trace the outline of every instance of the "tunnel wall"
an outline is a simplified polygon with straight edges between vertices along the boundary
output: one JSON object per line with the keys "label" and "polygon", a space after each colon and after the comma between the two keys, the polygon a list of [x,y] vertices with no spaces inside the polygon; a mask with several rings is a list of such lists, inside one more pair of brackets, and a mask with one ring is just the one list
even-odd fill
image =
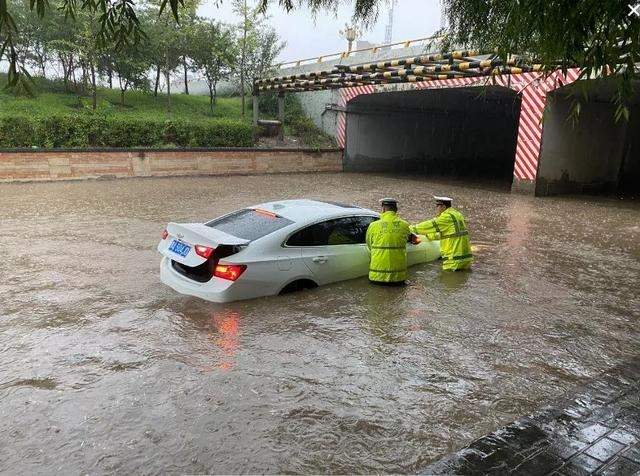
{"label": "tunnel wall", "polygon": [[504,91],[493,97],[480,96],[477,90],[463,94],[458,90],[437,91],[412,91],[413,98],[407,96],[410,92],[399,92],[375,95],[376,104],[366,98],[357,103],[348,105],[345,157],[345,171],[369,171],[399,173],[414,173],[463,177],[485,177],[503,179],[510,181],[512,177],[520,102],[512,91]]}
{"label": "tunnel wall", "polygon": [[545,117],[541,152],[535,193],[539,196],[569,193],[590,193],[611,192],[617,189],[623,157],[627,154],[627,131],[629,124],[624,121],[614,122],[615,105],[608,100],[583,102],[577,123],[568,120],[572,102],[572,97],[555,94]]}
{"label": "tunnel wall", "polygon": [[626,137],[627,149],[624,157],[618,184],[618,190],[626,194],[640,195],[640,106],[636,105],[631,107],[630,118]]}

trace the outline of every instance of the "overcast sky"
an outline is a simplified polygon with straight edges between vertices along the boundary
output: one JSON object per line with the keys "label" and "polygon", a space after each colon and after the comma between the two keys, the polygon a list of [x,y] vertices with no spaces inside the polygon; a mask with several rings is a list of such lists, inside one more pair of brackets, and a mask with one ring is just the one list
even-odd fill
{"label": "overcast sky", "polygon": [[[272,0],[273,5],[269,10],[269,22],[287,44],[279,59],[285,61],[317,56],[346,50],[347,41],[340,37],[339,32],[350,19],[353,11],[353,1],[347,1],[335,12],[322,11],[316,18],[307,8],[301,8],[289,13],[277,6],[277,0]],[[394,12],[393,41],[402,41],[432,35],[441,25],[440,0],[399,0]],[[209,0],[202,5],[199,11],[200,15],[228,23],[236,23],[240,20],[232,11],[231,0],[223,0],[222,5],[217,7]],[[384,39],[388,15],[388,7],[384,4],[376,23],[363,34],[361,39],[380,44]],[[255,4],[255,0],[248,0],[250,4]]]}

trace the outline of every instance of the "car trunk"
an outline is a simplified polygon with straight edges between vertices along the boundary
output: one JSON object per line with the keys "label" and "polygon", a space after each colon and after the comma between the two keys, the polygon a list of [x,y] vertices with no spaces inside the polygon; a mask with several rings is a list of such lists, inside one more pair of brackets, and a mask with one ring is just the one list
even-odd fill
{"label": "car trunk", "polygon": [[[248,244],[249,240],[239,238],[199,223],[183,224],[169,223],[167,227],[167,236],[158,244],[158,251],[170,260],[173,269],[185,277],[198,282],[207,282],[212,278],[215,267],[220,259],[236,254]],[[208,256],[203,256],[196,252],[196,246],[201,249],[208,248],[212,250]]]}

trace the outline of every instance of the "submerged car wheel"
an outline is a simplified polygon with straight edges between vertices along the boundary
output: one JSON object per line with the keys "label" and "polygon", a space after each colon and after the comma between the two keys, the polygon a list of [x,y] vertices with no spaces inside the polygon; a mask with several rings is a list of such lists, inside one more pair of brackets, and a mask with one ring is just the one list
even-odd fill
{"label": "submerged car wheel", "polygon": [[309,279],[301,279],[292,282],[288,284],[280,291],[279,295],[281,295],[299,291],[307,289],[312,289],[318,286],[315,282]]}

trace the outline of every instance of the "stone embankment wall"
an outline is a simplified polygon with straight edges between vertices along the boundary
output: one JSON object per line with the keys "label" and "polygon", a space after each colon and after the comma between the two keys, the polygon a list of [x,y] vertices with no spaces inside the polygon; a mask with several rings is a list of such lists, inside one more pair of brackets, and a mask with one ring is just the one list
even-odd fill
{"label": "stone embankment wall", "polygon": [[32,150],[22,150],[0,151],[0,182],[68,180],[96,178],[115,178],[161,176],[259,174],[303,172],[331,172],[342,171],[342,151],[337,149],[312,150],[308,149],[174,149],[104,149]]}

